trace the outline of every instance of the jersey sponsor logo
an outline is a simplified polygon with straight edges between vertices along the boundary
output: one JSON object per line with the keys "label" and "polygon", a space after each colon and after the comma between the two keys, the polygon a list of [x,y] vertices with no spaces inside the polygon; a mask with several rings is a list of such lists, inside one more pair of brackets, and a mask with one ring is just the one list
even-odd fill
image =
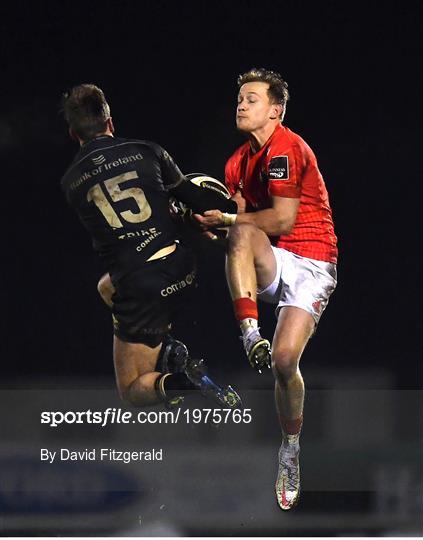
{"label": "jersey sponsor logo", "polygon": [[[84,171],[82,175],[74,181],[70,183],[69,188],[72,191],[76,189],[82,185],[85,181],[89,180],[98,175],[111,170],[116,167],[143,160],[143,157],[141,153],[138,153],[134,155],[130,155],[119,157],[107,163],[103,162],[98,165],[93,169],[88,171]],[[94,158],[91,159],[94,161]]]}
{"label": "jersey sponsor logo", "polygon": [[288,156],[275,156],[270,160],[269,167],[269,181],[284,180],[289,180],[289,167]]}
{"label": "jersey sponsor logo", "polygon": [[92,159],[93,163],[97,166],[102,164],[106,162],[106,157],[105,159],[104,155],[100,155]]}
{"label": "jersey sponsor logo", "polygon": [[136,251],[140,252],[141,251],[151,242],[160,235],[162,234],[161,231],[156,231],[149,236],[140,244],[136,247]]}
{"label": "jersey sponsor logo", "polygon": [[120,240],[131,239],[131,238],[140,237],[144,239],[147,237],[147,240],[150,239],[150,242],[153,237],[156,237],[161,234],[161,231],[157,231],[156,227],[151,227],[151,228],[144,230],[143,229],[132,231],[128,231],[123,234],[116,237]]}

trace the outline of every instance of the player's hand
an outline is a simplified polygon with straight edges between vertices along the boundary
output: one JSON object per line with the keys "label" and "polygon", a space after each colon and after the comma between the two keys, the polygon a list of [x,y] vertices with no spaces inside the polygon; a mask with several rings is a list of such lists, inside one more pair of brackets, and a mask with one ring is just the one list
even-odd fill
{"label": "player's hand", "polygon": [[207,230],[207,231],[202,232],[202,236],[207,239],[210,240],[215,241],[219,238],[218,237],[214,232],[210,231]]}
{"label": "player's hand", "polygon": [[225,244],[228,236],[228,228],[213,228],[215,229],[203,231],[202,234],[203,237],[214,242],[218,242],[222,244]]}
{"label": "player's hand", "polygon": [[200,226],[201,230],[207,230],[211,228],[216,227],[223,226],[224,222],[223,213],[219,210],[210,210],[206,211],[203,215],[197,214],[192,215]]}
{"label": "player's hand", "polygon": [[246,200],[242,195],[241,191],[238,189],[235,194],[230,198],[235,201],[237,205],[238,209],[237,214],[244,213],[246,212]]}

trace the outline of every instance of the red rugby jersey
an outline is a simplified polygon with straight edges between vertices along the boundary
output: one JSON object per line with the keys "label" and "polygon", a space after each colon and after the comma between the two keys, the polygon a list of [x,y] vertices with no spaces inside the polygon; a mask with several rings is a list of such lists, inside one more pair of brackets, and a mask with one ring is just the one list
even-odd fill
{"label": "red rugby jersey", "polygon": [[225,172],[225,181],[232,195],[239,188],[248,204],[247,210],[258,210],[272,206],[270,196],[276,196],[300,199],[296,220],[290,234],[271,238],[272,244],[302,256],[318,260],[336,263],[338,254],[337,243],[328,196],[323,178],[318,168],[314,153],[304,140],[285,126],[278,125],[264,146],[257,152],[253,154],[249,141],[239,147],[226,163]]}

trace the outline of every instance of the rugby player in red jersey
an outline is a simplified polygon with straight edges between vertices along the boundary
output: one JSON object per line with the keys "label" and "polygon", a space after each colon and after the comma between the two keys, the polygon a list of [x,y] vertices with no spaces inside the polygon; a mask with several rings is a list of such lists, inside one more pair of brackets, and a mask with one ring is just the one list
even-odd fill
{"label": "rugby player in red jersey", "polygon": [[[246,134],[249,140],[228,159],[225,170],[226,183],[235,200],[245,200],[246,212],[234,216],[215,209],[196,216],[203,228],[229,226],[226,272],[235,312],[242,332],[244,345],[250,364],[260,370],[271,363],[275,379],[275,401],[282,432],[276,488],[277,503],[284,510],[289,510],[297,503],[300,491],[299,460],[299,439],[303,418],[304,384],[299,368],[301,355],[318,322],[336,285],[337,240],[335,235],[327,191],[313,152],[304,140],[282,124],[289,96],[287,85],[278,73],[262,69],[252,69],[238,78],[239,89],[236,122],[238,130]],[[259,334],[257,299],[276,304],[277,323],[272,345]]]}

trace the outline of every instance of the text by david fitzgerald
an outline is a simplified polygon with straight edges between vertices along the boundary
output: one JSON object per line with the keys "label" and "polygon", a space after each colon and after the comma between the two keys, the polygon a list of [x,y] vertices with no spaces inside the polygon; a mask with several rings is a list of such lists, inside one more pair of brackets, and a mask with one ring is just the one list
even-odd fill
{"label": "text by david fitzgerald", "polygon": [[48,449],[41,448],[41,461],[51,464],[57,461],[113,461],[126,463],[145,461],[163,461],[163,449],[155,449],[139,451],[128,451],[106,448],[96,449],[98,448],[86,449],[77,451],[64,448],[56,451],[52,451]]}

